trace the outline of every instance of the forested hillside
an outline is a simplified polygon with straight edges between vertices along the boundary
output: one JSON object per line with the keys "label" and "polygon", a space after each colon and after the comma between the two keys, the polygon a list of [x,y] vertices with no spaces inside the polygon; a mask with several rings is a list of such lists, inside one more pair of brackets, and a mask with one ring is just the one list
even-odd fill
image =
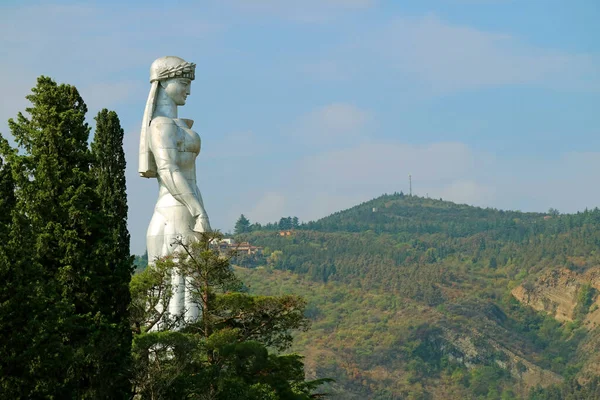
{"label": "forested hillside", "polygon": [[[263,255],[237,257],[238,270],[251,291],[262,294],[297,293],[306,297],[314,329],[298,335],[297,349],[307,356],[306,364],[315,376],[329,376],[337,380],[330,389],[343,399],[371,399],[432,398],[446,399],[483,398],[490,399],[529,398],[536,399],[589,398],[597,390],[597,360],[591,354],[600,352],[595,314],[598,310],[600,222],[600,209],[565,216],[552,209],[548,214],[484,209],[437,200],[395,194],[386,195],[314,222],[299,225],[283,237],[274,223],[264,227],[248,224],[250,230],[237,238],[264,248]],[[558,302],[554,293],[568,293]],[[557,271],[562,271],[559,278],[551,278]]]}

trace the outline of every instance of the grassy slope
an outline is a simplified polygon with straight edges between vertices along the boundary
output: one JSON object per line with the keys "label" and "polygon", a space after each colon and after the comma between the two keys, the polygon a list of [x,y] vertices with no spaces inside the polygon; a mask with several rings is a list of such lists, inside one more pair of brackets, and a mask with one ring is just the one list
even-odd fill
{"label": "grassy slope", "polygon": [[510,288],[548,269],[575,265],[579,268],[599,264],[595,251],[600,238],[598,212],[544,219],[545,214],[510,212],[477,208],[436,200],[387,195],[304,226],[291,237],[279,237],[274,231],[258,231],[245,236],[254,244],[265,246],[268,258],[239,259],[240,264],[255,268],[237,270],[253,292],[267,294],[298,293],[309,300],[308,314],[314,321],[312,331],[298,334],[297,349],[306,355],[309,374],[334,377],[337,381],[333,388],[345,399],[440,398],[508,398],[525,396],[528,385],[539,383],[540,379],[529,379],[531,370],[541,375],[543,384],[560,375],[568,378],[578,374],[577,347],[587,333],[576,326],[562,326],[551,319],[520,306],[509,296]]}

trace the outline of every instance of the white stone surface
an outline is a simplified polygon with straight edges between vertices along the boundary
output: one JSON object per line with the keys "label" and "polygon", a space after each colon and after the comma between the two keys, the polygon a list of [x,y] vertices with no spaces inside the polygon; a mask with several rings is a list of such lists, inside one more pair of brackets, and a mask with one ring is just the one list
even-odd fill
{"label": "white stone surface", "polygon": [[[178,107],[185,105],[186,99],[191,93],[191,85],[195,72],[195,64],[189,63],[179,57],[167,56],[154,61],[150,69],[151,88],[144,114],[141,131],[139,169],[140,176],[147,178],[155,178],[158,183],[158,199],[147,232],[148,261],[151,263],[178,250],[173,244],[176,239],[182,239],[185,243],[195,240],[198,232],[210,231],[210,224],[196,180],[196,159],[200,152],[201,142],[199,135],[192,130],[193,120],[178,118]],[[191,294],[187,288],[191,282],[175,270],[172,276],[173,295],[167,307],[171,315],[185,314],[186,321],[197,319],[199,311],[197,305],[193,303]]]}

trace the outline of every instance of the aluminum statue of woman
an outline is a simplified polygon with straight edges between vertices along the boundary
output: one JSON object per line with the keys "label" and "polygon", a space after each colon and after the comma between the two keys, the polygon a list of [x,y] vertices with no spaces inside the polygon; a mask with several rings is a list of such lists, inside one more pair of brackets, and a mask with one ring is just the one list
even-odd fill
{"label": "aluminum statue of woman", "polygon": [[[156,259],[169,255],[178,250],[173,243],[178,239],[188,242],[194,240],[198,233],[210,231],[210,225],[196,181],[196,170],[195,161],[200,151],[201,143],[199,135],[191,129],[193,121],[178,118],[178,106],[184,105],[189,94],[191,83],[195,76],[195,64],[189,63],[179,57],[167,56],[153,61],[150,70],[151,87],[143,118],[141,130],[139,162],[139,172],[141,177],[157,179],[159,192],[157,201],[147,233],[148,260],[152,264]],[[168,306],[170,315],[180,315],[185,312],[185,320],[195,320],[198,316],[198,308],[194,303],[190,294],[186,289],[186,278],[175,271],[172,276],[173,294]]]}

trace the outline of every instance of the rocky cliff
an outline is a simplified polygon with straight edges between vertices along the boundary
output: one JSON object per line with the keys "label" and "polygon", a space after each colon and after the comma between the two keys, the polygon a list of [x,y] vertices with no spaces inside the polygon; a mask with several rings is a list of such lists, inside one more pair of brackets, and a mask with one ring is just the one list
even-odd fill
{"label": "rocky cliff", "polygon": [[[535,280],[526,282],[512,290],[512,294],[518,301],[531,307],[536,310],[545,312],[551,315],[557,320],[563,322],[572,322],[580,318],[586,327],[592,329],[600,325],[600,297],[594,294],[600,290],[600,266],[581,273],[564,268],[551,270],[541,275]],[[590,304],[582,305],[582,291],[591,288],[593,290]]]}
{"label": "rocky cliff", "polygon": [[531,307],[536,310],[546,312],[557,320],[566,323],[573,323],[584,326],[588,331],[588,335],[580,345],[577,352],[581,363],[581,369],[577,379],[584,384],[591,377],[600,375],[600,354],[597,350],[600,346],[600,295],[600,267],[594,267],[581,272],[574,271],[565,268],[547,271],[534,280],[523,284],[512,290],[512,295],[519,301]]}

